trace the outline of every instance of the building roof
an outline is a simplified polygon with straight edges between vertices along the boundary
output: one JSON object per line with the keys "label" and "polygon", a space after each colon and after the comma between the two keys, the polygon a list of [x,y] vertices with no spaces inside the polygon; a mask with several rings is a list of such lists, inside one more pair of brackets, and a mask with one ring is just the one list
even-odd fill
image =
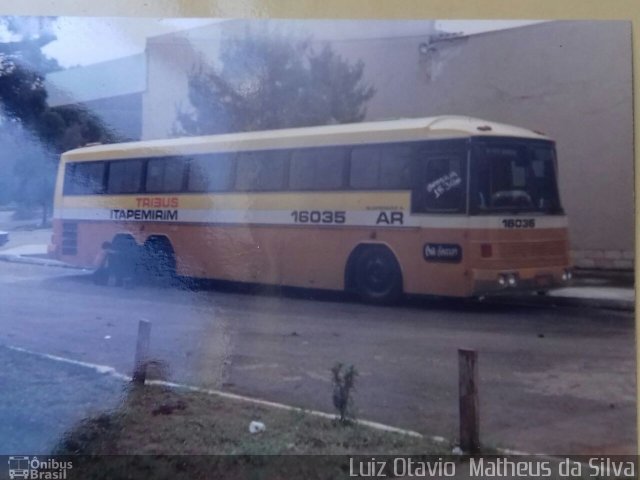
{"label": "building roof", "polygon": [[146,58],[145,53],[139,54],[99,63],[58,71],[47,75],[45,84],[48,95],[47,101],[50,106],[56,106],[88,102],[95,100],[114,97],[136,93],[140,93],[146,90]]}
{"label": "building roof", "polygon": [[501,136],[534,139],[549,139],[544,135],[532,130],[465,116],[439,116],[434,117],[309,127],[238,133],[114,144],[96,145],[73,150],[65,153],[66,159],[80,159],[133,158],[137,157],[205,153],[213,151],[227,151],[289,148],[390,142],[399,141],[415,141],[429,139],[461,138],[473,136]]}
{"label": "building roof", "polygon": [[227,19],[218,22],[188,29],[151,36],[147,38],[147,43],[158,43],[173,42],[177,38],[187,39],[191,41],[204,41],[210,43],[214,33],[241,36],[249,30],[258,35],[271,34],[282,34],[293,37],[299,37],[303,39],[311,37],[314,41],[323,41],[378,40],[408,37],[416,37],[432,35],[438,32],[435,26],[436,20],[421,19],[413,20],[335,19]]}

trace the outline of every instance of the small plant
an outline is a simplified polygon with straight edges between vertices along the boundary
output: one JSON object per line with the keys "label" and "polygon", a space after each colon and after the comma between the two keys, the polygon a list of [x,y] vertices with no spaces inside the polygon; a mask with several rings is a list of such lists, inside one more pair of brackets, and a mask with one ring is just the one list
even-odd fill
{"label": "small plant", "polygon": [[355,389],[355,379],[358,374],[353,365],[346,368],[342,363],[337,363],[331,370],[332,374],[333,392],[333,404],[338,411],[340,416],[340,422],[343,424],[349,423],[354,418],[353,407],[353,401],[352,394]]}

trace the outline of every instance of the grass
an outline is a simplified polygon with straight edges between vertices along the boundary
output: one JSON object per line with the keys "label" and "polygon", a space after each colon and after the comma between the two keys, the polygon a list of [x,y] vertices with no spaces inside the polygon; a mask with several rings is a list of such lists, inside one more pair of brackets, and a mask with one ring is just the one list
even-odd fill
{"label": "grass", "polygon": [[[71,425],[88,415],[95,415],[118,406],[122,399],[122,381],[96,372],[81,366],[56,362],[34,355],[13,350],[0,345],[0,382],[2,393],[0,397],[0,455],[13,455],[23,452],[40,455],[50,452],[53,446],[57,444]],[[7,332],[11,337],[11,329]]]}
{"label": "grass", "polygon": [[[83,454],[95,457],[78,457],[78,470],[83,471],[83,478],[229,478],[318,478],[341,478],[348,467],[348,459],[343,455],[443,455],[450,451],[450,447],[421,438],[375,429],[354,423],[346,425],[301,411],[289,411],[211,395],[147,385],[131,388],[121,408],[111,414],[103,414],[83,421],[67,434],[56,450],[56,454]],[[253,419],[266,424],[266,431],[251,435],[248,426]],[[109,457],[114,455],[143,455],[147,457]],[[300,455],[315,455],[303,462]]]}

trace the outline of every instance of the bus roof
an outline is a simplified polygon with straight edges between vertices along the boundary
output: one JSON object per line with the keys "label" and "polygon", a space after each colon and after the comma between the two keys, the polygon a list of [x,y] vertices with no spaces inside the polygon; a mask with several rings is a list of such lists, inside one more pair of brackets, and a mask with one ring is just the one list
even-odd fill
{"label": "bus roof", "polygon": [[549,140],[544,134],[527,129],[466,116],[438,116],[433,117],[308,127],[214,135],[87,146],[69,151],[63,154],[64,160],[98,160],[114,158],[131,158],[151,156],[192,154],[229,151],[311,147],[322,146],[367,144],[388,142],[489,136],[510,137]]}

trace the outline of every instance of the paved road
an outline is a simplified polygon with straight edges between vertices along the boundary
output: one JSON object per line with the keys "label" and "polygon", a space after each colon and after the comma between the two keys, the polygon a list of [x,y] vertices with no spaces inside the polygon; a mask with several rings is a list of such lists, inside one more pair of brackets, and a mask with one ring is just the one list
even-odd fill
{"label": "paved road", "polygon": [[[353,363],[360,373],[355,401],[361,417],[452,439],[457,437],[457,347],[477,348],[480,357],[481,437],[486,445],[553,454],[582,453],[635,453],[635,358],[633,314],[600,310],[533,308],[454,302],[415,302],[392,308],[366,306],[332,297],[308,299],[306,293],[284,297],[215,290],[187,291],[148,286],[131,289],[93,286],[87,277],[73,270],[0,262],[0,343],[87,362],[111,366],[123,373],[130,373],[138,319],[152,319],[152,353],[167,378],[180,382],[207,386],[314,409],[331,411],[329,370],[336,362]],[[51,387],[43,387],[43,396],[54,396]]]}

